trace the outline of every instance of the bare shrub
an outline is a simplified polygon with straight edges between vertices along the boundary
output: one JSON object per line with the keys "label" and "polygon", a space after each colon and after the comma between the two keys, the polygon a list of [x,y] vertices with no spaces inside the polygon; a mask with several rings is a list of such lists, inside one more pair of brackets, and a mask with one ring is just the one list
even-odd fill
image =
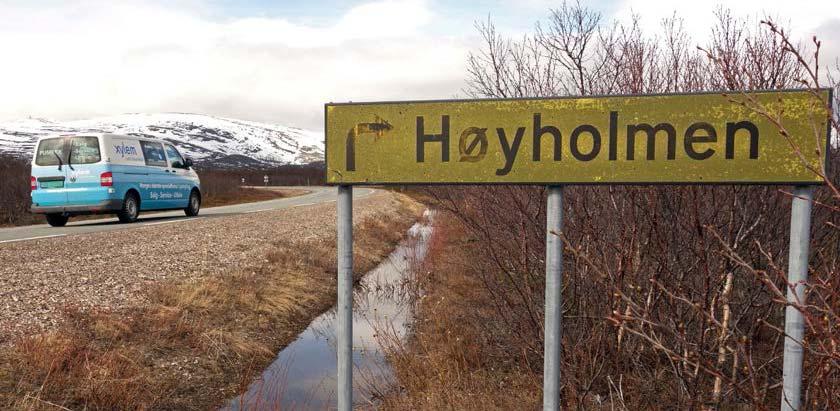
{"label": "bare shrub", "polygon": [[[587,409],[599,406],[626,409],[728,407],[747,405],[760,409],[779,406],[783,335],[790,199],[789,188],[750,186],[701,186],[613,187],[574,186],[566,188],[564,211],[564,315],[562,395],[567,406]],[[563,3],[533,34],[520,40],[505,39],[489,21],[477,25],[485,45],[468,58],[469,94],[476,97],[511,97],[701,91],[721,91],[761,114],[761,107],[750,105],[748,90],[800,87],[819,88],[818,43],[806,46],[791,41],[781,26],[748,21],[719,10],[707,42],[700,46],[684,32],[678,15],[664,20],[659,36],[645,35],[635,18],[628,24],[602,22],[599,14],[580,4]],[[461,317],[452,334],[477,341],[483,362],[467,363],[466,370],[440,362],[438,374],[457,371],[462,379],[486,374],[493,365],[514,363],[514,368],[539,374],[542,363],[545,230],[544,187],[436,187],[425,191],[435,205],[461,222],[470,243],[461,272],[475,281],[493,314]],[[803,402],[821,410],[840,407],[833,388],[839,383],[837,353],[839,308],[837,289],[840,255],[839,151],[835,144],[829,156],[827,187],[816,190],[808,302],[796,307],[807,314],[806,371]],[[422,404],[421,396],[435,396],[434,387],[418,384],[406,385],[394,407]],[[513,394],[499,387],[498,396]],[[446,349],[442,343],[424,349]]]}
{"label": "bare shrub", "polygon": [[30,175],[30,164],[26,161],[12,156],[4,155],[0,155],[0,225],[12,225],[22,220],[30,221],[29,209],[31,202],[29,183]]}
{"label": "bare shrub", "polygon": [[[264,176],[270,176],[268,185],[277,186],[291,186],[322,185],[325,181],[325,171],[323,163],[314,163],[303,165],[284,165],[268,168],[221,169],[210,167],[197,167],[204,186],[206,179],[208,187],[202,187],[210,192],[223,192],[227,190],[232,190],[242,185],[253,186],[264,186]],[[243,177],[245,181],[243,185],[242,181]]]}

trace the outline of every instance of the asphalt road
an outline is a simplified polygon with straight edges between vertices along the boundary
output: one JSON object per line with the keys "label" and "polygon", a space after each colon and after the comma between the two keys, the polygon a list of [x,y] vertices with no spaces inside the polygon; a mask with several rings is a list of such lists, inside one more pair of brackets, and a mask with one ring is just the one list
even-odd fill
{"label": "asphalt road", "polygon": [[[64,227],[52,227],[46,224],[6,228],[0,229],[0,244],[45,238],[117,230],[122,230],[151,225],[167,224],[207,218],[218,218],[227,216],[259,212],[296,207],[335,201],[337,196],[337,189],[333,187],[314,187],[289,187],[291,188],[312,190],[311,192],[300,196],[257,202],[201,209],[199,216],[195,217],[185,217],[183,210],[141,213],[138,221],[131,224],[120,224],[116,218],[99,219],[73,222],[73,220]],[[354,193],[354,198],[359,198],[370,194],[375,190],[368,188],[355,188]]]}

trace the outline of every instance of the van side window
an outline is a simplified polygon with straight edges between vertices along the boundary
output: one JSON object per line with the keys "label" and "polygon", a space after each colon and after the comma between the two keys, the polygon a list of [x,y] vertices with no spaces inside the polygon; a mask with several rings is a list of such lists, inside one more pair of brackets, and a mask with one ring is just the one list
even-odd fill
{"label": "van side window", "polygon": [[183,158],[175,148],[171,145],[167,144],[165,147],[167,156],[168,156],[170,167],[175,168],[184,168],[184,162]]}
{"label": "van side window", "polygon": [[99,141],[97,137],[73,137],[69,140],[71,145],[70,162],[73,164],[89,164],[98,163],[101,159]]}
{"label": "van side window", "polygon": [[140,143],[145,159],[146,165],[151,166],[166,167],[167,163],[162,144],[160,143],[150,142],[141,140]]}

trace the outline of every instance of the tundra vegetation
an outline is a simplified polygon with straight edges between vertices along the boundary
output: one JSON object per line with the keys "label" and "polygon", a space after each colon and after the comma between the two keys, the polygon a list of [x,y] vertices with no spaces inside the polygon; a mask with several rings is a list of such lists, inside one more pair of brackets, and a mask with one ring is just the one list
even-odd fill
{"label": "tundra vegetation", "polygon": [[[568,186],[564,193],[564,268],[561,394],[565,407],[577,409],[777,409],[781,400],[782,355],[791,194],[790,186]],[[423,291],[414,303],[416,322],[411,338],[403,342],[383,332],[381,338],[398,380],[381,401],[385,409],[535,409],[541,405],[544,319],[545,187],[513,186],[436,186],[417,193],[442,211],[427,261],[415,280]],[[718,9],[706,40],[690,39],[678,15],[664,20],[656,34],[644,31],[635,17],[628,23],[604,21],[598,12],[578,3],[563,3],[523,38],[509,40],[498,33],[490,20],[476,25],[485,42],[468,58],[468,95],[493,98],[715,91],[777,124],[779,133],[765,138],[788,138],[784,123],[750,97],[749,90],[834,87],[834,114],[840,99],[837,62],[829,73],[819,61],[821,41],[794,42],[789,31],[771,19],[752,21]],[[828,173],[813,169],[827,183],[815,191],[807,300],[791,304],[805,316],[803,405],[809,409],[840,409],[840,187],[840,156],[837,115],[833,114]],[[790,150],[826,150],[815,145]]]}

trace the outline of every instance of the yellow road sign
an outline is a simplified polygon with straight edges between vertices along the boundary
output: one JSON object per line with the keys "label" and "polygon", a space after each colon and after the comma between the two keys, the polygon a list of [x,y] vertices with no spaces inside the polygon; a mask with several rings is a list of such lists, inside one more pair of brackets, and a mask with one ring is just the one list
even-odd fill
{"label": "yellow road sign", "polygon": [[828,114],[823,101],[830,101],[830,90],[821,90],[822,103],[806,90],[756,92],[752,96],[778,118],[791,137],[787,140],[772,122],[719,94],[696,94],[570,98],[435,101],[327,104],[325,108],[327,183],[332,184],[400,184],[421,183],[486,184],[490,183],[585,184],[708,183],[817,184],[822,181],[812,169],[821,170],[828,150]]}

